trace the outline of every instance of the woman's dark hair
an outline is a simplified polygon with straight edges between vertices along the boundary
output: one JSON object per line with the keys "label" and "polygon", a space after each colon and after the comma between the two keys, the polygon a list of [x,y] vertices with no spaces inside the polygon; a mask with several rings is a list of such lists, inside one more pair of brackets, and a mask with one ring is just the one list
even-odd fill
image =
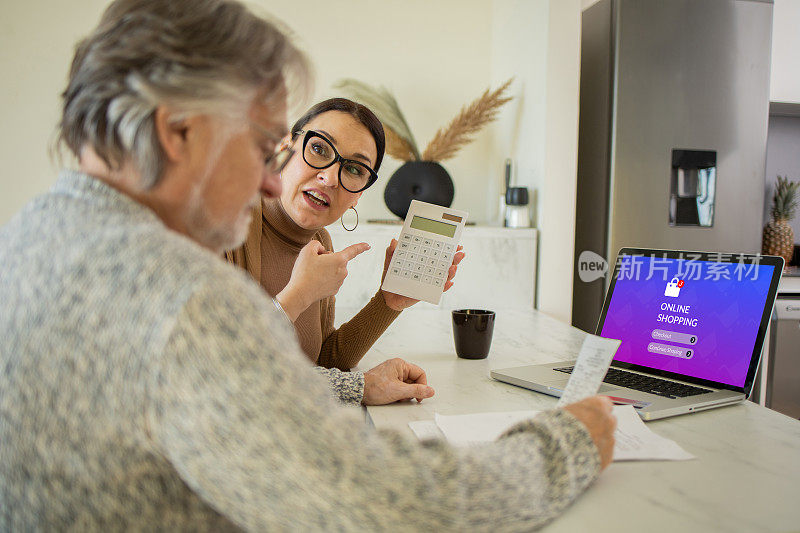
{"label": "woman's dark hair", "polygon": [[377,150],[377,155],[373,171],[377,173],[380,167],[385,151],[385,136],[382,124],[375,114],[368,108],[363,105],[344,98],[332,98],[318,103],[312,107],[301,117],[296,121],[291,130],[294,134],[303,129],[306,124],[317,116],[329,111],[340,111],[348,114],[365,126],[373,138],[375,142]]}

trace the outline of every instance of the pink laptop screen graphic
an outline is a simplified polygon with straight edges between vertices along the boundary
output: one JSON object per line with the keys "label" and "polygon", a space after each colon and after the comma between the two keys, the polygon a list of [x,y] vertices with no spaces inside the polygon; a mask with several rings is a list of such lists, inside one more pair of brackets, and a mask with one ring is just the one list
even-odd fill
{"label": "pink laptop screen graphic", "polygon": [[614,360],[740,387],[744,385],[770,285],[774,267],[769,265],[698,261],[691,262],[655,257],[623,256],[612,296],[601,333],[605,337],[623,340]]}

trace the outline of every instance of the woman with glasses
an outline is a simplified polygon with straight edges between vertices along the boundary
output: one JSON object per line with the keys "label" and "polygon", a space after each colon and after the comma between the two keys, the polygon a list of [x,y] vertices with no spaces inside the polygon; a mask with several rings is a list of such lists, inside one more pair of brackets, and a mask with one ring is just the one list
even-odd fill
{"label": "woman with glasses", "polygon": [[[228,260],[246,269],[275,299],[295,326],[301,346],[310,359],[321,366],[345,370],[355,366],[366,352],[403,309],[415,304],[417,300],[379,290],[361,311],[338,329],[334,328],[334,296],[347,275],[347,262],[370,247],[360,242],[334,254],[330,236],[325,227],[337,221],[350,209],[354,209],[363,193],[376,182],[385,147],[384,129],[375,115],[364,106],[343,98],[333,98],[316,104],[297,121],[267,164],[281,173],[282,192],[279,198],[264,199],[255,211],[248,238],[242,247],[226,254]],[[449,289],[458,264],[465,255],[458,251],[449,272],[445,290]],[[387,248],[384,274],[397,242],[393,239]]]}

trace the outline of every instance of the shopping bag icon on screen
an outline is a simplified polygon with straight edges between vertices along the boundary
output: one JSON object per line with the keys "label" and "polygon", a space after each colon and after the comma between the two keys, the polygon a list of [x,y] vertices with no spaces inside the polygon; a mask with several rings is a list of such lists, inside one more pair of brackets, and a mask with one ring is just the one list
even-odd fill
{"label": "shopping bag icon on screen", "polygon": [[679,280],[678,277],[674,277],[667,283],[664,295],[670,297],[678,297],[681,289],[684,284],[683,280]]}

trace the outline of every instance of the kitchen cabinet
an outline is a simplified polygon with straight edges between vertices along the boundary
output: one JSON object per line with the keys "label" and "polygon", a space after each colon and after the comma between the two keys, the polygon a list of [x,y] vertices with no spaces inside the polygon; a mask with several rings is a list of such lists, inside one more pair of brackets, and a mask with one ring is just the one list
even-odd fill
{"label": "kitchen cabinet", "polygon": [[800,0],[774,0],[771,68],[770,85],[770,102],[797,104],[800,108],[800,31]]}

